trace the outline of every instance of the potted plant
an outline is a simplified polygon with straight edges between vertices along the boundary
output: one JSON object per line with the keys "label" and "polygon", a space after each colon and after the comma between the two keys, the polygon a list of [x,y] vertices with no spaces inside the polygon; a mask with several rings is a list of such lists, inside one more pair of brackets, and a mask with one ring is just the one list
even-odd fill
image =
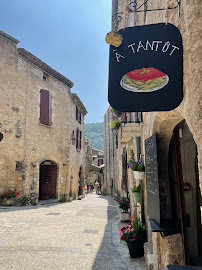
{"label": "potted plant", "polygon": [[145,225],[143,222],[141,222],[139,217],[135,216],[130,218],[129,226],[123,227],[119,232],[121,236],[120,239],[126,242],[128,247],[130,256],[134,258],[136,257],[140,257],[144,255],[144,250],[143,246],[146,240]]}
{"label": "potted plant", "polygon": [[135,179],[138,180],[142,180],[144,176],[145,171],[145,167],[143,163],[139,160],[137,163],[133,157],[132,159],[130,159],[127,165],[128,165],[128,169],[129,168],[133,171]]}
{"label": "potted plant", "polygon": [[121,222],[129,221],[130,219],[130,215],[128,211],[128,210],[130,207],[130,203],[128,198],[124,197],[122,197],[122,199],[121,197],[119,201],[118,199],[119,206],[122,210],[121,215],[120,213],[120,218]]}
{"label": "potted plant", "polygon": [[1,194],[2,203],[1,201],[2,206],[11,206],[15,205],[16,200],[14,199],[19,195],[20,195],[19,191],[18,193],[16,187],[15,189],[11,190],[11,189],[7,192],[3,194]]}
{"label": "potted plant", "polygon": [[142,199],[142,190],[141,185],[135,186],[134,184],[134,186],[131,190],[133,194],[135,203],[140,203]]}
{"label": "potted plant", "polygon": [[118,118],[116,119],[111,122],[109,122],[109,127],[110,125],[111,129],[119,129],[119,128],[121,124],[121,122]]}

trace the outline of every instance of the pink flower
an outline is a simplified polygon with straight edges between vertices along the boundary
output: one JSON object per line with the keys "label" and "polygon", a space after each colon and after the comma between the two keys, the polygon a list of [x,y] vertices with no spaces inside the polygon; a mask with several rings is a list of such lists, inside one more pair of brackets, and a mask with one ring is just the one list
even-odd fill
{"label": "pink flower", "polygon": [[131,219],[133,219],[132,215],[130,218]]}
{"label": "pink flower", "polygon": [[133,237],[133,239],[137,239],[137,235],[134,234]]}
{"label": "pink flower", "polygon": [[6,195],[6,198],[8,198],[8,195]]}
{"label": "pink flower", "polygon": [[122,234],[122,230],[120,230],[119,234]]}
{"label": "pink flower", "polygon": [[120,239],[123,240],[123,236],[121,236]]}

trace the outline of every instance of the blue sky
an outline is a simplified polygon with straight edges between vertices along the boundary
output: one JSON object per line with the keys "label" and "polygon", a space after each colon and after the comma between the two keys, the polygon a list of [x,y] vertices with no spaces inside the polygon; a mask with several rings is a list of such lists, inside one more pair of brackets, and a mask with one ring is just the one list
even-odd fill
{"label": "blue sky", "polygon": [[22,47],[29,51],[74,82],[75,85],[71,91],[77,93],[86,107],[88,112],[85,121],[86,123],[103,121],[103,116],[108,107],[107,93],[108,75],[108,54],[109,48],[105,41],[105,34],[110,31],[111,25],[111,0],[75,0],[7,0],[1,2],[0,29],[21,41],[17,47]]}

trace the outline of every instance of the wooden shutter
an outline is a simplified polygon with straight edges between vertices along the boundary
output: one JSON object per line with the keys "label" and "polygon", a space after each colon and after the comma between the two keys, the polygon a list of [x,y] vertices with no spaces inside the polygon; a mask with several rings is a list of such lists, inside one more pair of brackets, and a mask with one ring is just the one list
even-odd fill
{"label": "wooden shutter", "polygon": [[76,149],[78,149],[79,145],[79,129],[77,127],[76,134]]}
{"label": "wooden shutter", "polygon": [[79,144],[81,150],[82,138],[82,131],[80,131],[80,139]]}
{"label": "wooden shutter", "polygon": [[121,117],[121,121],[122,123],[126,123],[127,121],[127,117],[126,113],[122,113]]}
{"label": "wooden shutter", "polygon": [[41,90],[40,93],[40,123],[46,125],[52,125],[52,96],[50,92],[46,90]]}
{"label": "wooden shutter", "polygon": [[76,119],[78,122],[78,107],[76,105]]}
{"label": "wooden shutter", "polygon": [[81,125],[81,112],[79,112],[79,122]]}

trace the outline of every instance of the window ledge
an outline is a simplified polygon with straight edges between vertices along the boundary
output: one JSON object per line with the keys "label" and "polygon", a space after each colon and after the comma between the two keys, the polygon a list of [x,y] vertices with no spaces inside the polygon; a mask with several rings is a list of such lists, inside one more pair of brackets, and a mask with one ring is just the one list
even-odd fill
{"label": "window ledge", "polygon": [[171,227],[163,225],[161,225],[161,227],[153,220],[152,219],[148,219],[150,226],[152,232],[158,232],[163,233],[169,235],[173,234],[177,234],[180,233],[179,229],[175,227]]}
{"label": "window ledge", "polygon": [[54,128],[53,127],[52,125],[46,125],[39,122],[39,125],[50,128]]}

